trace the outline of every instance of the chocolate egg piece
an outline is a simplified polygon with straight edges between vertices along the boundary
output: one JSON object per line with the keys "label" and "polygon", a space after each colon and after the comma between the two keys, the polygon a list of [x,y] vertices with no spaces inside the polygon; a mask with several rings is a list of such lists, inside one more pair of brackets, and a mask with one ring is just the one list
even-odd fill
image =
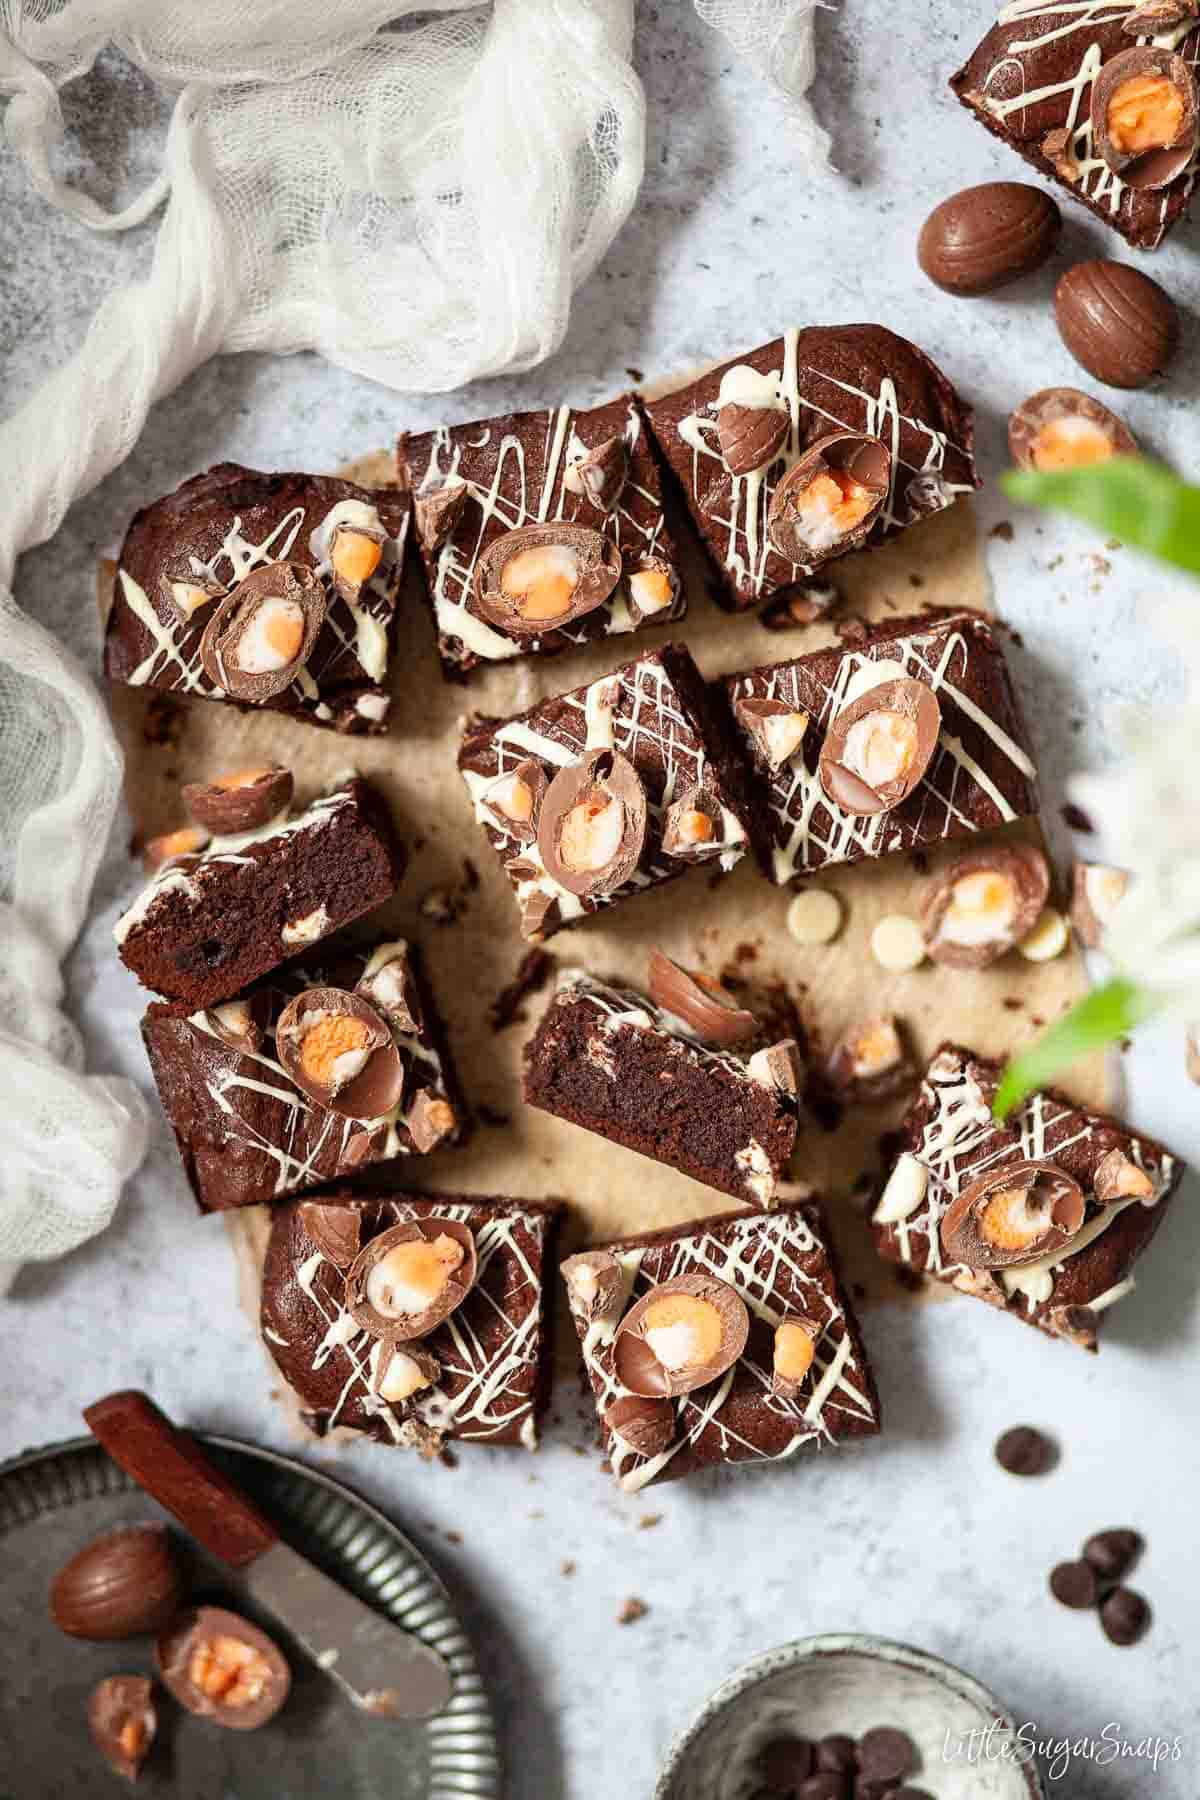
{"label": "chocolate egg piece", "polygon": [[302,1230],[327,1259],[343,1270],[349,1270],[361,1250],[361,1232],[362,1214],[359,1208],[331,1203],[301,1202],[299,1213]]}
{"label": "chocolate egg piece", "polygon": [[209,680],[232,698],[254,705],[286,691],[307,663],[325,620],[327,605],[324,587],[312,569],[299,563],[282,561],[262,565],[251,572],[220,604],[205,629],[200,646],[200,661]]}
{"label": "chocolate egg piece", "polygon": [[926,684],[908,677],[884,682],[866,691],[833,718],[820,751],[819,774],[826,797],[844,812],[857,816],[871,816],[894,810],[919,786],[937,746],[941,727],[940,704],[934,691]]}
{"label": "chocolate egg piece", "polygon": [[728,1283],[701,1272],[684,1274],[655,1287],[632,1307],[621,1322],[612,1350],[617,1381],[632,1393],[648,1399],[679,1397],[718,1379],[743,1355],[749,1332],[749,1314],[744,1301]]}
{"label": "chocolate egg piece", "polygon": [[287,811],[293,798],[294,780],[291,770],[278,765],[245,769],[216,777],[211,783],[185,783],[181,791],[184,803],[193,819],[215,836],[229,836],[255,830]]}
{"label": "chocolate egg piece", "polygon": [[1043,852],[1033,846],[1017,845],[976,849],[957,859],[933,884],[922,909],[927,954],[937,963],[964,969],[986,967],[1008,951],[1035,926],[1051,890],[1049,866]]}
{"label": "chocolate egg piece", "polygon": [[131,1675],[114,1675],[104,1679],[94,1688],[88,1703],[88,1724],[93,1741],[114,1772],[134,1782],[151,1749],[157,1732],[157,1715],[152,1696],[152,1683],[148,1678]]}
{"label": "chocolate egg piece", "polygon": [[55,1577],[50,1592],[50,1615],[60,1630],[74,1637],[103,1641],[125,1639],[158,1632],[172,1619],[182,1602],[184,1586],[179,1564],[166,1528],[157,1522],[124,1527],[95,1539],[77,1552]]}
{"label": "chocolate egg piece", "polygon": [[648,984],[650,996],[656,1005],[680,1021],[701,1041],[722,1047],[731,1047],[760,1035],[759,1022],[753,1013],[739,1006],[736,1000],[720,983],[705,975],[688,970],[655,948],[650,954],[648,965]]}
{"label": "chocolate egg piece", "polygon": [[399,1103],[404,1083],[404,1065],[389,1025],[373,1005],[359,995],[333,987],[307,988],[287,1005],[276,1024],[275,1039],[278,1058],[290,1080],[314,1103],[347,1118],[370,1120],[383,1117]]}
{"label": "chocolate egg piece", "polygon": [[568,465],[566,484],[602,512],[609,513],[615,508],[626,484],[629,466],[629,448],[623,436],[614,436],[591,448],[585,449],[584,454]]}
{"label": "chocolate egg piece", "polygon": [[474,579],[474,594],[477,610],[484,619],[512,636],[536,636],[561,627],[595,610],[609,598],[622,574],[620,549],[598,530],[566,523],[520,527],[491,542],[477,563]]}
{"label": "chocolate egg piece", "polygon": [[1144,273],[1127,265],[1097,258],[1071,267],[1059,280],[1055,295],[1055,312],[1060,334],[1068,350],[1099,382],[1123,389],[1140,389],[1166,368],[1178,346],[1179,320],[1175,304],[1163,288]]}
{"label": "chocolate egg piece", "polygon": [[465,482],[451,479],[436,487],[415,493],[413,502],[416,536],[421,547],[428,556],[437,555],[450,537],[464,513],[469,490]]}
{"label": "chocolate egg piece", "polygon": [[674,1410],[668,1400],[647,1398],[634,1394],[618,1396],[605,1410],[604,1422],[611,1433],[636,1454],[647,1458],[659,1455],[669,1447],[675,1432]]}
{"label": "chocolate egg piece", "polygon": [[1154,190],[1167,186],[1181,175],[1195,155],[1198,137],[1196,80],[1191,65],[1173,50],[1155,45],[1136,45],[1107,60],[1091,87],[1091,119],[1093,142],[1101,157],[1126,186],[1135,190]]}
{"label": "chocolate egg piece", "polygon": [[767,534],[774,549],[793,564],[809,569],[862,543],[870,533],[889,495],[892,469],[892,452],[881,439],[857,433],[835,432],[819,438],[801,456],[773,491],[768,511]]}
{"label": "chocolate egg piece", "polygon": [[484,790],[479,803],[497,829],[523,843],[535,842],[542,804],[549,784],[544,768],[532,759],[525,759],[514,768],[500,775]]}
{"label": "chocolate egg piece", "polygon": [[291,1672],[279,1648],[261,1629],[230,1610],[204,1606],[183,1616],[157,1640],[156,1661],[163,1684],[184,1709],[230,1729],[253,1730],[265,1724],[281,1710],[290,1691]]}
{"label": "chocolate egg piece", "polygon": [[719,801],[697,784],[686,789],[668,807],[665,815],[661,848],[664,854],[689,864],[706,861],[721,854],[727,847],[725,816]]}
{"label": "chocolate egg piece", "polygon": [[943,1217],[941,1227],[942,1246],[950,1261],[983,1270],[1021,1265],[1062,1249],[1075,1237],[1084,1221],[1086,1202],[1079,1184],[1052,1162],[1021,1160],[990,1171],[964,1188]]}
{"label": "chocolate egg piece", "polygon": [[357,1256],[346,1277],[346,1306],[357,1323],[377,1337],[413,1341],[427,1336],[461,1304],[477,1280],[478,1259],[474,1237],[469,1227],[458,1221],[437,1217],[397,1225],[373,1239]]}
{"label": "chocolate egg piece", "polygon": [[1020,467],[1049,472],[1095,465],[1117,457],[1137,454],[1135,438],[1121,419],[1099,401],[1075,388],[1060,387],[1041,390],[1028,398],[1010,415],[1008,437],[1013,461]]}
{"label": "chocolate egg piece", "polygon": [[989,293],[1040,267],[1051,254],[1063,226],[1059,208],[1046,192],[1025,183],[993,182],[965,189],[942,202],[927,219],[919,237],[918,258],[922,270],[938,287],[952,294],[971,297]]}
{"label": "chocolate egg piece", "polygon": [[719,409],[717,417],[718,441],[727,469],[735,476],[743,476],[769,466],[783,451],[789,434],[791,419],[787,406],[746,404],[727,400]]}
{"label": "chocolate egg piece", "polygon": [[623,754],[614,750],[598,749],[585,753],[579,761],[560,769],[550,783],[541,804],[537,840],[546,873],[568,892],[584,897],[611,893],[628,881],[638,865],[645,839],[648,806],[646,792],[635,767]]}

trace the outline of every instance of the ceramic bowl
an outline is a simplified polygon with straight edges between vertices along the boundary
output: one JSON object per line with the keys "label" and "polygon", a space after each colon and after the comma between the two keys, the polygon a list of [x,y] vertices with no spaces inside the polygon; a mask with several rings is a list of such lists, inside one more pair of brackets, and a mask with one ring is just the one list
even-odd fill
{"label": "ceramic bowl", "polygon": [[[816,1636],[764,1653],[722,1684],[670,1750],[653,1800],[749,1800],[757,1785],[750,1765],[757,1751],[773,1737],[790,1734],[814,1738],[840,1731],[857,1737],[876,1725],[895,1724],[907,1731],[921,1753],[922,1766],[911,1782],[938,1800],[1045,1800],[1037,1769],[1001,1753],[1005,1737],[1016,1729],[1007,1709],[977,1681],[941,1659],[901,1644],[861,1634]],[[990,1738],[970,1737],[992,1728]]]}

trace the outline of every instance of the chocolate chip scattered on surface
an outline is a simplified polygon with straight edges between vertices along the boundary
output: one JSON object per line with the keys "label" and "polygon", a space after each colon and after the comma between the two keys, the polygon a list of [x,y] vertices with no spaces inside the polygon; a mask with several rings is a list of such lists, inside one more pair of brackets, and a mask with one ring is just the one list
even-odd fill
{"label": "chocolate chip scattered on surface", "polygon": [[1040,1475],[1052,1470],[1058,1459],[1057,1447],[1052,1439],[1035,1427],[1017,1426],[1002,1433],[996,1443],[994,1452],[997,1462],[1009,1473],[1023,1477]]}

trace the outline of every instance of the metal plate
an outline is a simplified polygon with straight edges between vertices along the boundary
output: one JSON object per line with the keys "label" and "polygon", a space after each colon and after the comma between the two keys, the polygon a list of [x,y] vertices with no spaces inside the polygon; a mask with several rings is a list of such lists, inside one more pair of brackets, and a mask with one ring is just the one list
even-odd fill
{"label": "metal plate", "polygon": [[[293,1668],[292,1696],[277,1719],[257,1732],[233,1732],[185,1713],[164,1697],[160,1706],[159,1735],[136,1791],[152,1800],[397,1800],[500,1800],[501,1776],[493,1716],[476,1660],[446,1591],[422,1556],[385,1517],[332,1480],[282,1456],[225,1437],[201,1435],[201,1442],[277,1523],[284,1538],[334,1577],[440,1651],[453,1673],[455,1694],[443,1715],[421,1724],[384,1723],[361,1715],[268,1617],[258,1620],[277,1640]],[[152,1673],[152,1645],[145,1640],[94,1644],[64,1637],[48,1619],[47,1598],[53,1575],[87,1540],[123,1524],[164,1516],[90,1437],[20,1456],[0,1468],[0,1800],[106,1800],[130,1794],[129,1784],[108,1770],[90,1741],[85,1714],[91,1687],[108,1673]],[[218,1599],[254,1617],[238,1577],[189,1543],[197,1599]]]}

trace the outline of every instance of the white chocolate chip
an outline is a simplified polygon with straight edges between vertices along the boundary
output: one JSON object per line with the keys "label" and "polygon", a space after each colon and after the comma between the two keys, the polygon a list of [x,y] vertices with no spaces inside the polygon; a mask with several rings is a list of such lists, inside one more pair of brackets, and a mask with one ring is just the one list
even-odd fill
{"label": "white chocolate chip", "polygon": [[330,924],[330,917],[326,908],[324,904],[302,918],[284,925],[281,935],[282,943],[288,947],[314,943],[328,932]]}
{"label": "white chocolate chip", "polygon": [[924,1202],[928,1186],[929,1176],[928,1168],[909,1152],[903,1152],[889,1178],[873,1217],[873,1222],[880,1225],[897,1224],[908,1219]]}
{"label": "white chocolate chip", "polygon": [[872,956],[883,969],[898,973],[914,970],[924,962],[926,954],[923,932],[917,921],[909,916],[900,914],[888,914],[879,920],[872,933],[870,943]]}
{"label": "white chocolate chip", "polygon": [[809,946],[824,945],[835,938],[842,924],[842,905],[836,895],[824,888],[807,887],[796,895],[788,908],[787,927],[789,933],[798,944]]}
{"label": "white chocolate chip", "polygon": [[1046,907],[1030,933],[1020,941],[1017,947],[1022,957],[1034,963],[1048,962],[1061,954],[1067,947],[1070,937],[1070,928],[1066,917],[1054,907]]}

